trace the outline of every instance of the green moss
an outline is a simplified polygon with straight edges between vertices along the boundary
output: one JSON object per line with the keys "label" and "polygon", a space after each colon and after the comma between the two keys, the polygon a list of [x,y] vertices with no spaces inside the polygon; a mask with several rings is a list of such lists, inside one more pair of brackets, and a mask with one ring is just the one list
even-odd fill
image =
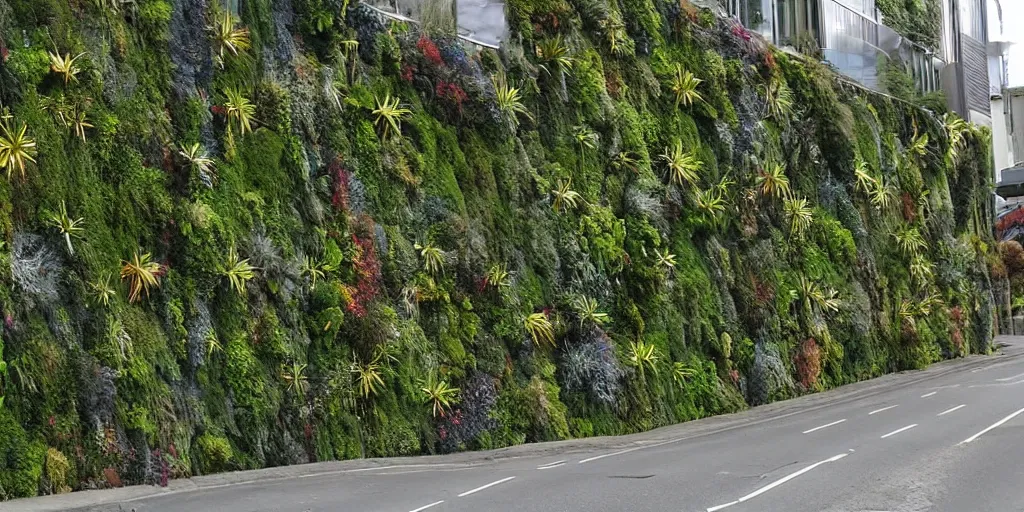
{"label": "green moss", "polygon": [[7,499],[30,497],[37,494],[43,472],[43,468],[46,449],[44,444],[31,438],[8,410],[0,407],[0,488],[4,494],[0,497]]}

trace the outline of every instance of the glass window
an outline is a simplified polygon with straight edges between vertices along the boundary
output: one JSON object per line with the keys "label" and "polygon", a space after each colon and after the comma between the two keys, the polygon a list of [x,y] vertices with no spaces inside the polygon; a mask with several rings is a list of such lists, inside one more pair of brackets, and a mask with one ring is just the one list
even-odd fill
{"label": "glass window", "polygon": [[965,34],[979,41],[986,41],[984,30],[984,24],[982,4],[982,0],[961,0],[959,4],[960,9],[960,31]]}

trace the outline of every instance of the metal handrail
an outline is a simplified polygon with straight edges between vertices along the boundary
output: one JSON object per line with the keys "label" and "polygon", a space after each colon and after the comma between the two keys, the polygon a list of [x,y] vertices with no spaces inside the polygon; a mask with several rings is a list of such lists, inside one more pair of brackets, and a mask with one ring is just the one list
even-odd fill
{"label": "metal handrail", "polygon": [[[420,24],[419,21],[402,15],[397,13],[392,13],[364,2],[363,5],[373,10],[378,13],[396,20],[416,24]],[[493,49],[498,49],[501,48],[497,45],[486,43],[465,35],[457,34],[457,37],[472,44]]]}

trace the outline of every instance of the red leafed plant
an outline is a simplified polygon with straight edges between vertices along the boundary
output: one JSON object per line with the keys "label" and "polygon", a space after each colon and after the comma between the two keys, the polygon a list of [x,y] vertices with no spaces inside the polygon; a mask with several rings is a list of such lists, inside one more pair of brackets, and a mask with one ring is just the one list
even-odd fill
{"label": "red leafed plant", "polygon": [[806,388],[811,388],[816,385],[821,372],[821,349],[813,338],[809,338],[801,343],[794,358],[794,363],[796,367],[797,376],[801,384]]}
{"label": "red leafed plant", "polygon": [[381,276],[380,262],[376,254],[376,248],[372,233],[362,237],[352,234],[352,242],[356,247],[355,256],[353,260],[353,265],[357,279],[357,283],[351,295],[351,300],[346,307],[349,312],[360,318],[364,317],[367,312],[366,306],[377,297],[379,290],[379,283]]}
{"label": "red leafed plant", "polygon": [[332,204],[335,210],[348,211],[349,203],[349,172],[339,160],[335,159],[330,165],[328,170],[334,181],[334,190],[332,196]]}
{"label": "red leafed plant", "polygon": [[966,324],[964,312],[962,306],[959,305],[949,309],[950,318],[952,322],[952,327],[951,340],[954,347],[958,353],[961,353],[963,348],[964,342],[963,330]]}
{"label": "red leafed plant", "polygon": [[428,61],[435,65],[442,65],[443,61],[439,49],[435,43],[425,35],[420,37],[417,43],[417,47]]}
{"label": "red leafed plant", "polygon": [[461,112],[463,102],[467,100],[468,96],[462,88],[458,84],[439,80],[435,89],[435,93],[438,98],[450,101],[455,104],[459,111]]}

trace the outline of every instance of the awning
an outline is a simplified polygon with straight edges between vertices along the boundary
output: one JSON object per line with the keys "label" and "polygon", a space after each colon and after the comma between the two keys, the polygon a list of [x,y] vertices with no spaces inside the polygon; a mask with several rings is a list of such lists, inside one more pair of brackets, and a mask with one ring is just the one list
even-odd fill
{"label": "awning", "polygon": [[1003,170],[1000,174],[1000,180],[996,185],[996,192],[999,196],[1007,199],[1010,198],[1024,196],[1024,166],[1015,166]]}

